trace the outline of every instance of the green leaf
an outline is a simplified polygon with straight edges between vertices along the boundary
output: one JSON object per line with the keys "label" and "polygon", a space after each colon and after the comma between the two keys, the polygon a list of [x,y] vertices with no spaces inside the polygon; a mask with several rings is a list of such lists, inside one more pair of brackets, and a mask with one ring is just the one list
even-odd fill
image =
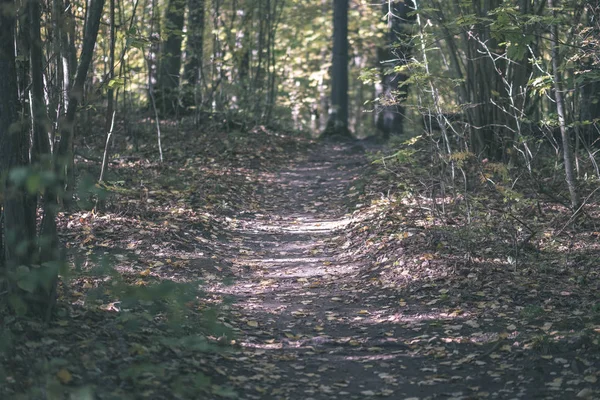
{"label": "green leaf", "polygon": [[14,310],[15,314],[19,315],[21,316],[26,314],[27,312],[27,306],[26,304],[20,296],[16,294],[11,294],[8,298],[8,302],[11,308]]}
{"label": "green leaf", "polygon": [[29,175],[26,180],[26,187],[28,192],[33,195],[34,194],[38,193],[42,187],[42,183],[40,174],[35,173]]}
{"label": "green leaf", "polygon": [[34,293],[37,287],[36,280],[31,275],[29,278],[23,279],[17,281],[17,286],[21,289],[29,293]]}
{"label": "green leaf", "polygon": [[112,89],[125,87],[124,86],[125,82],[123,78],[121,77],[117,77],[109,81],[108,86],[108,88]]}
{"label": "green leaf", "polygon": [[24,183],[25,183],[28,177],[29,173],[29,168],[27,167],[16,167],[12,169],[11,169],[9,173],[9,180],[15,185],[20,186]]}

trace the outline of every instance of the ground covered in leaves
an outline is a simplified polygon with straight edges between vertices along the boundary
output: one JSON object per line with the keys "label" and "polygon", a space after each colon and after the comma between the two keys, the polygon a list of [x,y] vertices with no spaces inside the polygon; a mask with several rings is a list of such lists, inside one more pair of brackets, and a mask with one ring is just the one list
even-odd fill
{"label": "ground covered in leaves", "polygon": [[[197,133],[173,125],[166,133],[165,163],[158,165],[153,147],[114,157],[105,187],[107,198],[80,199],[83,210],[60,215],[62,237],[74,262],[73,273],[62,278],[57,316],[47,324],[3,315],[0,398],[148,399],[360,399],[386,397],[393,399],[535,399],[600,398],[600,283],[598,211],[588,204],[583,218],[571,224],[569,211],[549,201],[539,201],[533,209],[508,207],[494,197],[433,199],[419,188],[419,173],[405,165],[374,165],[384,148],[362,141],[347,143],[319,142],[258,128],[248,134],[215,132]],[[98,163],[89,155],[78,160],[79,171],[97,174]],[[464,209],[466,202],[484,204]]]}

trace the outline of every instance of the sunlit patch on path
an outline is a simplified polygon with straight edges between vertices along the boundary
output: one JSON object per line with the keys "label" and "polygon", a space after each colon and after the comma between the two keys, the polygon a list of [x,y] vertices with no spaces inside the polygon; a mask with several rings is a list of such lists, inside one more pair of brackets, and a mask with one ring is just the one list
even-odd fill
{"label": "sunlit patch on path", "polygon": [[269,232],[287,232],[297,234],[331,234],[338,230],[346,228],[352,221],[351,217],[340,218],[331,220],[329,219],[322,219],[307,217],[298,217],[280,224],[258,222],[254,226],[255,230]]}

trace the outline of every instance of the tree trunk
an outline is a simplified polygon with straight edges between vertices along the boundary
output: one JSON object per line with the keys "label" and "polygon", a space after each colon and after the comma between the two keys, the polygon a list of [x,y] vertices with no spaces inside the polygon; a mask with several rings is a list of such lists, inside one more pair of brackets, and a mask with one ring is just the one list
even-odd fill
{"label": "tree trunk", "polygon": [[30,1],[29,5],[30,21],[31,19],[30,30],[31,43],[30,54],[31,88],[31,111],[33,123],[32,125],[33,129],[32,163],[47,162],[50,160],[43,160],[42,158],[51,154],[49,136],[50,122],[47,117],[44,96],[43,65],[44,62],[43,57],[41,33],[41,10],[40,3],[36,1]]}
{"label": "tree trunk", "polygon": [[[4,254],[0,255],[0,274],[5,275],[10,271],[14,273],[19,266],[30,264],[35,237],[35,221],[32,217],[31,206],[35,204],[30,201],[31,197],[26,191],[24,182],[11,179],[11,171],[28,166],[28,137],[19,118],[18,111],[19,107],[16,66],[15,61],[15,39],[14,34],[17,5],[13,0],[0,0],[0,78],[0,155],[0,177],[4,177],[1,183],[3,191],[3,229],[2,234]],[[8,289],[10,295],[9,300],[13,308],[18,312],[27,312],[27,306],[19,294],[18,282],[9,278]]]}
{"label": "tree trunk", "polygon": [[204,6],[205,0],[188,0],[188,14],[187,31],[186,56],[186,62],[184,68],[184,74],[186,81],[189,85],[194,85],[199,82],[201,75],[201,69],[203,54],[204,26],[204,18],[205,10]]}
{"label": "tree trunk", "polygon": [[88,13],[80,58],[74,82],[69,93],[69,102],[68,106],[61,130],[61,137],[58,148],[55,154],[55,166],[58,177],[65,183],[68,188],[72,187],[73,182],[67,182],[69,176],[72,176],[73,158],[74,124],[78,105],[82,98],[88,70],[92,60],[104,4],[104,0],[92,0]]}
{"label": "tree trunk", "polygon": [[408,26],[414,22],[415,16],[410,14],[410,9],[406,1],[386,1],[383,5],[383,11],[388,20],[388,27],[386,48],[379,51],[382,91],[381,96],[381,107],[377,110],[376,121],[376,126],[383,134],[385,139],[394,134],[399,135],[403,133],[404,109],[402,104],[406,99],[407,86],[401,87],[402,83],[408,79],[408,75],[394,71],[395,68],[408,63],[412,52],[412,47],[409,43],[410,35]]}
{"label": "tree trunk", "polygon": [[[115,55],[116,33],[115,8],[115,0],[110,0],[109,5],[110,21],[109,32],[108,76],[107,76],[109,84],[107,92],[107,107],[105,117],[105,126],[104,131],[106,136],[105,145],[100,172],[99,181],[103,181],[109,155],[109,143],[111,139],[116,112],[115,108],[115,92],[111,83],[115,77]],[[104,206],[104,203],[99,200],[98,205],[101,210]],[[123,62],[123,56],[120,61]]]}
{"label": "tree trunk", "polygon": [[178,99],[178,92],[180,80],[180,76],[182,48],[182,38],[184,22],[185,0],[168,0],[164,26],[166,38],[162,43],[161,54],[159,62],[158,83],[155,88],[159,91],[155,95],[162,111],[168,115],[173,115],[177,112],[179,100]]}
{"label": "tree trunk", "polygon": [[[45,190],[44,197],[42,226],[38,241],[37,255],[40,266],[36,271],[39,284],[34,293],[31,294],[28,306],[37,316],[43,316],[48,319],[56,301],[56,286],[58,278],[58,262],[62,262],[55,217],[56,213],[56,195],[55,188],[50,187]],[[31,112],[33,119],[33,140],[32,163],[40,170],[51,170],[52,166],[50,145],[48,133],[50,126],[46,113],[46,105],[44,101],[43,60],[42,43],[40,30],[41,10],[40,3],[34,0],[29,2],[31,46],[30,50],[31,92]],[[37,204],[37,195],[34,203]]]}
{"label": "tree trunk", "polygon": [[348,0],[334,0],[333,25],[334,25],[333,40],[333,46],[332,81],[331,104],[329,111],[329,119],[325,130],[323,136],[350,136],[348,125],[348,7],[349,9]]}
{"label": "tree trunk", "polygon": [[[600,118],[600,79],[596,78],[600,75],[600,66],[598,60],[599,48],[592,43],[585,49],[586,53],[596,55],[596,62],[594,62],[592,56],[585,64],[585,69],[590,71],[593,78],[589,81],[584,82],[580,89],[581,96],[579,101],[580,103],[580,112],[579,121],[581,124],[581,132],[584,143],[588,147],[593,144],[597,145],[600,141],[600,135],[598,129]],[[590,33],[593,37],[600,38],[600,8],[595,1],[587,0],[586,8],[587,12],[586,19],[586,25],[590,29]]]}
{"label": "tree trunk", "polygon": [[[565,109],[562,89],[562,85],[559,67],[559,59],[558,28],[555,22],[551,27],[551,42],[552,50],[551,54],[552,62],[552,67],[554,78],[554,87],[556,106],[563,148],[563,158],[565,169],[566,182],[569,190],[572,210],[577,210],[580,201],[576,187],[570,140],[569,140],[565,117]],[[554,20],[558,17],[555,9],[553,0],[548,0],[548,6],[551,10]]]}
{"label": "tree trunk", "polygon": [[[110,24],[109,31],[110,29],[109,43],[108,66],[109,69],[108,74],[108,81],[111,82],[115,76],[115,50],[116,38],[115,5],[115,0],[110,0],[109,10],[110,14]],[[108,134],[112,122],[114,106],[114,91],[110,84],[107,93],[107,106],[105,122],[105,133]]]}

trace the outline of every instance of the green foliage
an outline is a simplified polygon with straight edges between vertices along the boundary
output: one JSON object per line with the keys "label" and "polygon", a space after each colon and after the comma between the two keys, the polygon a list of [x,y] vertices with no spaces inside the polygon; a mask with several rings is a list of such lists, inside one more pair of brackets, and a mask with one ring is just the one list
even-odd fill
{"label": "green foliage", "polygon": [[414,156],[419,150],[410,147],[415,145],[421,138],[421,136],[417,136],[412,138],[408,140],[402,141],[401,144],[404,148],[400,148],[392,154],[387,156],[377,155],[374,157],[373,164],[389,165],[400,164],[406,164],[411,165],[415,164],[416,160]]}
{"label": "green foliage", "polygon": [[56,174],[52,171],[46,170],[39,170],[38,168],[30,167],[18,167],[10,170],[9,175],[9,179],[14,186],[26,188],[29,194],[33,195],[44,192],[47,188],[56,188],[58,181]]}

